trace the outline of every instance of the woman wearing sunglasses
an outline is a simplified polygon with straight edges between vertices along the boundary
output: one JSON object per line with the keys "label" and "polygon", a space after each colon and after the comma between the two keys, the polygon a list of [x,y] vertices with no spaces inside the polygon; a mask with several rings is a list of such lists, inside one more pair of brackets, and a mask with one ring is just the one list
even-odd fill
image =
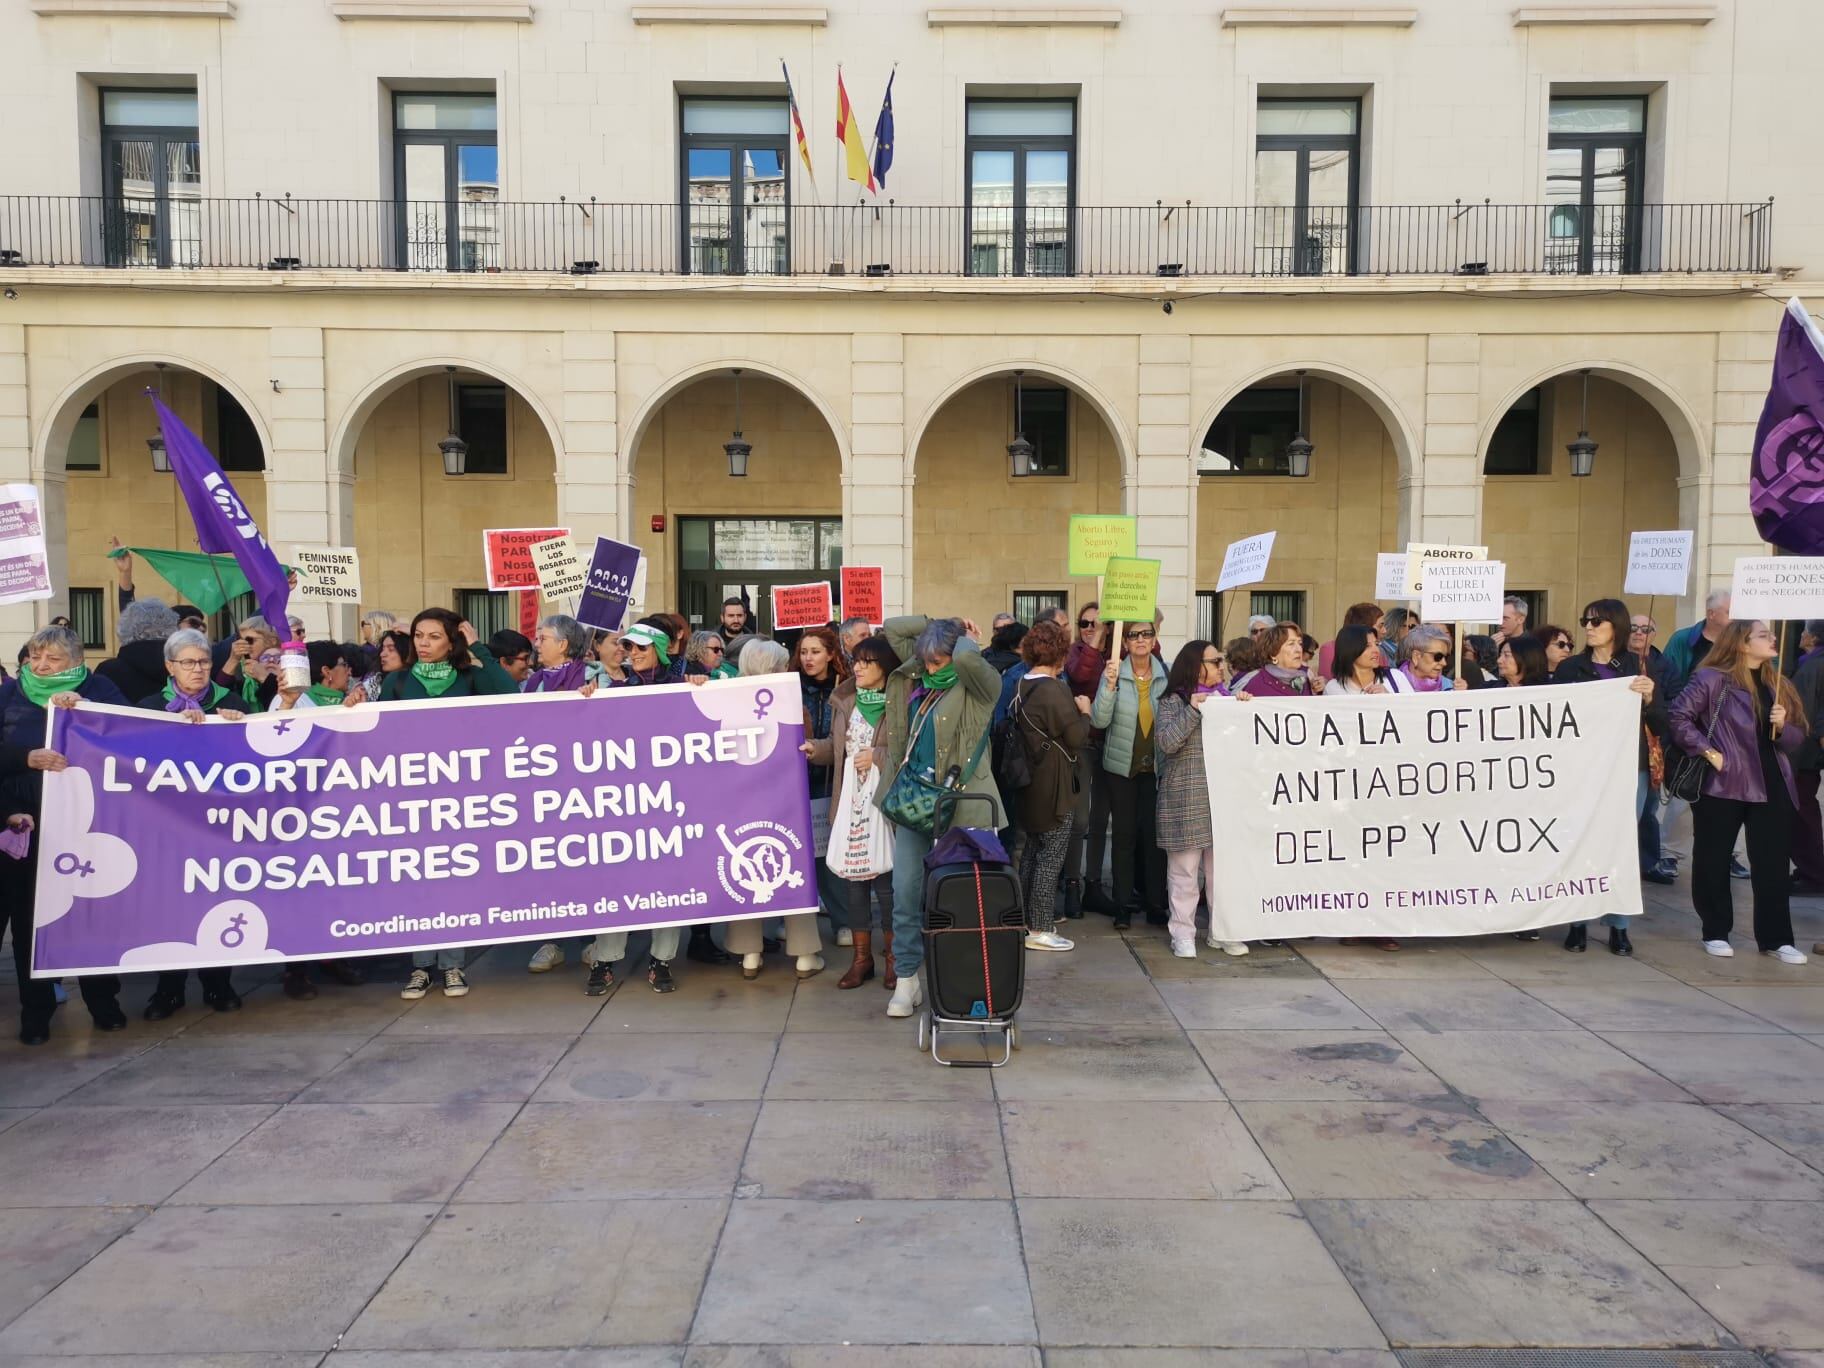
{"label": "woman wearing sunglasses", "polygon": [[1163,924],[1168,921],[1164,852],[1156,845],[1158,751],[1155,724],[1166,687],[1165,671],[1153,653],[1157,637],[1156,626],[1148,623],[1127,623],[1121,628],[1125,658],[1108,660],[1092,709],[1091,724],[1104,730],[1102,766],[1109,789],[1113,848],[1113,901],[1115,929],[1128,928],[1137,901],[1150,923]]}
{"label": "woman wearing sunglasses", "polygon": [[[1579,618],[1585,641],[1584,650],[1563,660],[1553,675],[1553,684],[1579,683],[1626,677],[1642,700],[1642,723],[1638,740],[1638,770],[1635,803],[1637,823],[1644,812],[1650,791],[1650,738],[1663,736],[1667,728],[1665,689],[1646,656],[1631,654],[1626,648],[1631,624],[1627,604],[1615,599],[1599,599],[1588,604]],[[1626,956],[1634,953],[1628,933],[1629,917],[1608,913],[1601,920],[1609,929],[1608,949],[1614,954]],[[1587,943],[1586,925],[1580,922],[1570,925],[1563,947],[1568,951],[1583,952]]]}

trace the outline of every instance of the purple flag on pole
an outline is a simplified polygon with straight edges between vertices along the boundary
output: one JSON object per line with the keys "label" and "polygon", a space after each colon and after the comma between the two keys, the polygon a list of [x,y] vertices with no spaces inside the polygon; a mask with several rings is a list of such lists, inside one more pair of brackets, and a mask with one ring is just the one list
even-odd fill
{"label": "purple flag on pole", "polygon": [[1824,335],[1796,297],[1788,302],[1777,339],[1771,384],[1756,433],[1754,460],[1750,475],[1750,506],[1760,535],[1783,552],[1808,556],[1824,554]]}
{"label": "purple flag on pole", "polygon": [[264,618],[283,637],[287,637],[288,576],[224,472],[200,439],[156,397],[152,396],[175,480],[192,516],[200,549],[210,554],[233,553],[255,594]]}

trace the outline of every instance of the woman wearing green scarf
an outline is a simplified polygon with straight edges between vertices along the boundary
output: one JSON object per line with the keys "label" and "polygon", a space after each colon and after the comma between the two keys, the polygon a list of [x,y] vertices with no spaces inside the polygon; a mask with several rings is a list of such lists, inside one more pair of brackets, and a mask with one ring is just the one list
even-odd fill
{"label": "woman wearing green scarf", "polygon": [[[473,626],[448,609],[426,608],[413,619],[410,632],[416,661],[409,667],[390,673],[381,685],[378,702],[430,700],[519,693],[519,687],[480,642]],[[464,954],[460,947],[416,952],[413,957],[413,971],[400,996],[410,1001],[425,997],[431,985],[433,968],[440,972],[445,997],[462,997],[470,990],[463,971]]]}
{"label": "woman wearing green scarf", "polygon": [[829,736],[808,741],[810,764],[831,766],[839,753],[844,761],[831,812],[831,834],[825,864],[848,884],[848,926],[853,948],[853,963],[838,982],[838,988],[852,989],[875,976],[869,903],[870,892],[879,908],[886,965],[885,988],[894,989],[892,890],[892,831],[873,803],[886,755],[878,743],[879,728],[887,707],[886,682],[902,663],[884,636],[861,640],[852,651],[853,677],[840,682],[833,693]]}
{"label": "woman wearing green scarf", "polygon": [[[47,706],[72,706],[77,700],[126,706],[127,701],[111,681],[86,669],[80,639],[69,628],[49,627],[29,640],[26,663],[17,678],[0,683],[0,823],[29,834],[28,852],[22,860],[0,855],[0,914],[9,918],[21,1008],[20,1042],[34,1046],[48,1041],[50,1019],[56,1006],[54,980],[29,977],[34,925],[34,904],[39,843],[35,825],[41,809],[42,774],[66,768],[64,756],[45,747]],[[79,979],[81,995],[99,1031],[124,1029],[128,1021],[118,1004],[119,979],[113,975],[94,975]]]}

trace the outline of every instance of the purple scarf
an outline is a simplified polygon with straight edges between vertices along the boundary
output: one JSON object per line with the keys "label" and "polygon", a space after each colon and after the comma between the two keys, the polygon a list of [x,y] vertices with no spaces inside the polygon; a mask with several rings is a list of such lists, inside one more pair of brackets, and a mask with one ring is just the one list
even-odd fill
{"label": "purple scarf", "polygon": [[1442,676],[1428,680],[1415,677],[1412,672],[1408,663],[1400,665],[1400,671],[1412,684],[1415,692],[1430,692],[1441,691],[1445,685]]}
{"label": "purple scarf", "polygon": [[534,671],[522,684],[521,691],[527,693],[570,691],[579,690],[586,681],[587,661],[580,659],[572,659],[559,666]]}

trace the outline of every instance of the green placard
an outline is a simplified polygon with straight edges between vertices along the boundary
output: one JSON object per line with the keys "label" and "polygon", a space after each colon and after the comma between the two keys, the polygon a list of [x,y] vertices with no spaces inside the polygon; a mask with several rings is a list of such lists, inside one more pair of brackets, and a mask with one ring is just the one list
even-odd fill
{"label": "green placard", "polygon": [[1072,576],[1096,576],[1104,574],[1107,562],[1112,557],[1134,557],[1137,551],[1137,518],[1126,515],[1072,515],[1069,520],[1068,571]]}
{"label": "green placard", "polygon": [[1137,622],[1151,623],[1154,619],[1161,561],[1157,559],[1112,557],[1107,561],[1100,601],[1100,613],[1103,621]]}

